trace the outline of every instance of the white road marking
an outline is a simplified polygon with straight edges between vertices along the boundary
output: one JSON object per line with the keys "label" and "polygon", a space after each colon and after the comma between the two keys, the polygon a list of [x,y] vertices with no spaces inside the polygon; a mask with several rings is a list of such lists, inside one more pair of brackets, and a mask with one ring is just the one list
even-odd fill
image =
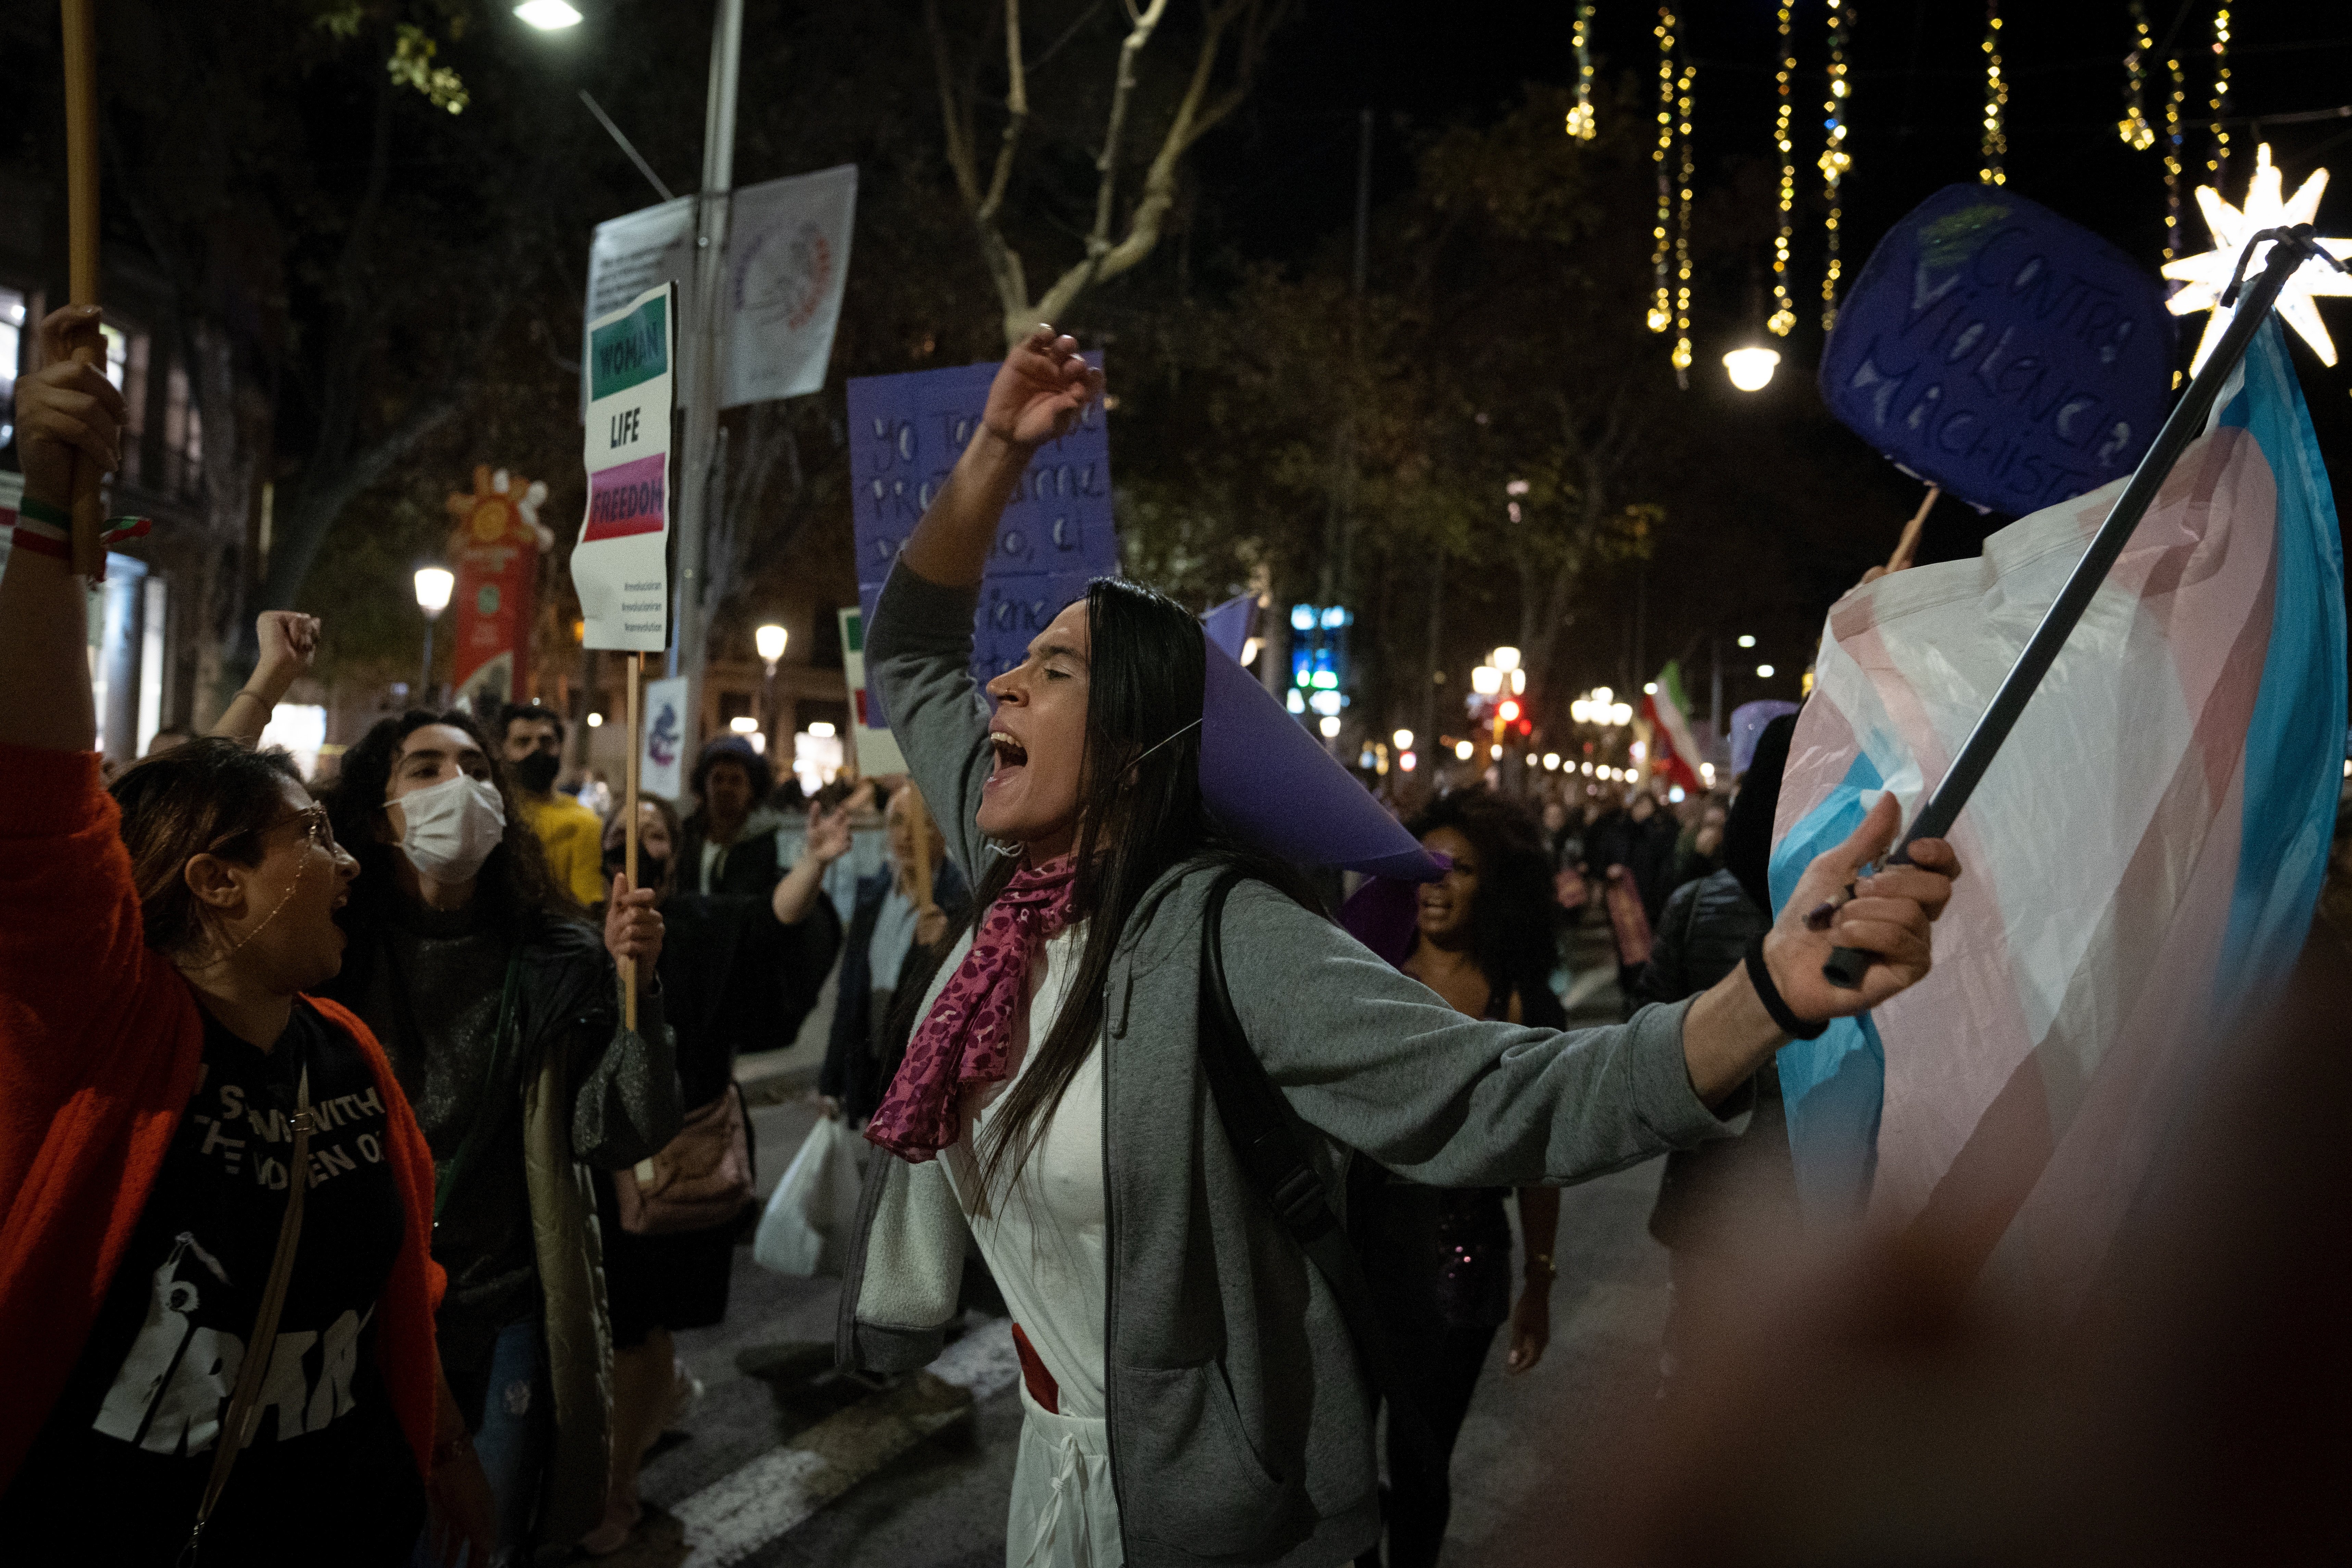
{"label": "white road marking", "polygon": [[969,1331],[920,1376],[908,1379],[832,1415],[696,1493],[670,1510],[683,1523],[689,1552],[684,1568],[723,1568],[741,1561],[814,1515],[818,1510],[932,1433],[961,1416],[969,1405],[947,1395],[940,1384],[965,1391],[973,1404],[1006,1391],[1020,1376],[1008,1319],[995,1319]]}

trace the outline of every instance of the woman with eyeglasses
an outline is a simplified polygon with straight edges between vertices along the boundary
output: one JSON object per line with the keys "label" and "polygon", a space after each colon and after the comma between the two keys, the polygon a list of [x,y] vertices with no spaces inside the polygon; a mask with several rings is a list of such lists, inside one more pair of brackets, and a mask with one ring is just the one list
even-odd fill
{"label": "woman with eyeglasses", "polygon": [[86,584],[71,571],[67,510],[76,465],[114,467],[125,406],[100,372],[69,358],[98,335],[98,310],[72,307],[42,322],[43,369],[16,383],[25,506],[0,586],[0,786],[11,800],[5,855],[9,919],[0,941],[0,1341],[10,1347],[7,1395],[0,1400],[0,1539],[32,1561],[173,1563],[194,1537],[201,1563],[404,1563],[430,1515],[434,1561],[488,1561],[490,1498],[438,1362],[432,1321],[443,1279],[429,1252],[432,1157],[374,1037],[341,1007],[308,996],[341,968],[345,940],[333,917],[359,873],[283,752],[256,752],[227,738],[197,739],[129,769],[109,793],[102,787],[86,648]]}

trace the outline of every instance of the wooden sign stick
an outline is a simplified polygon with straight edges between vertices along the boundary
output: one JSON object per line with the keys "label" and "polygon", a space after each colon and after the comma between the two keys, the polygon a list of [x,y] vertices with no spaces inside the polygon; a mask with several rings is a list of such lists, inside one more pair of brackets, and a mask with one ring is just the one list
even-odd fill
{"label": "wooden sign stick", "polygon": [[[74,306],[98,306],[100,302],[99,195],[100,159],[96,121],[93,0],[62,0],[64,89],[67,137],[70,293]],[[104,577],[102,473],[95,463],[79,456],[74,459],[71,509],[72,571],[94,582]],[[78,341],[72,353],[76,362],[105,368],[103,337],[93,328]]]}
{"label": "wooden sign stick", "polygon": [[[642,738],[640,690],[644,653],[630,653],[626,686],[626,732],[627,752],[625,770],[625,871],[632,892],[638,885],[639,772]],[[625,1026],[635,1031],[637,1021],[637,966],[634,962],[623,974]]]}
{"label": "wooden sign stick", "polygon": [[1906,569],[1909,566],[1922,531],[1925,520],[1940,494],[1940,487],[1931,483],[1919,507],[1905,527],[1896,548],[1885,568],[1889,574]]}
{"label": "wooden sign stick", "polygon": [[932,835],[935,830],[929,815],[926,804],[918,790],[914,797],[910,824],[915,851],[912,870],[915,906],[919,910],[930,907],[934,901],[932,845]]}

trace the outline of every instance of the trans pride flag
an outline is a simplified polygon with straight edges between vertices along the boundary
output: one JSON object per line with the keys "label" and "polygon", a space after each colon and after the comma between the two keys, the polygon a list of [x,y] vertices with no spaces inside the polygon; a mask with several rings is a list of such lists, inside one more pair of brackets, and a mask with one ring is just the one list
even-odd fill
{"label": "trans pride flag", "polygon": [[[2326,474],[2276,321],[2260,331],[2204,434],[2189,447],[1969,803],[1951,836],[1967,870],[1938,928],[1930,978],[1871,1015],[1780,1053],[1799,1184],[1811,1213],[1858,1215],[1966,1240],[1986,1276],[2021,1286],[2058,1310],[2080,1301],[2171,1120],[2193,1109],[2200,1079],[2236,1035],[2242,1010],[2276,988],[2301,945],[2321,883],[2342,773],[2347,699],[2342,548]],[[1795,733],[1776,821],[1770,890],[1783,904],[1810,858],[1848,835],[1878,789],[1895,790],[1909,817],[1947,767],[2123,487],[2123,480],[2026,517],[1988,539],[1981,558],[1900,572],[1849,595],[1831,609],[1814,689]]]}

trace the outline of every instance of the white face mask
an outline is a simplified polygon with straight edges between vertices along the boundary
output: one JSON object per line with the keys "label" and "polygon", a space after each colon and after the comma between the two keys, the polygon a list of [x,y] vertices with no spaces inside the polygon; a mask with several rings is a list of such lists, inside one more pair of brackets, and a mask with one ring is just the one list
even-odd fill
{"label": "white face mask", "polygon": [[442,883],[467,882],[477,875],[491,851],[502,841],[506,824],[501,795],[489,781],[462,775],[414,792],[394,801],[403,810],[404,828],[400,846],[418,873]]}

